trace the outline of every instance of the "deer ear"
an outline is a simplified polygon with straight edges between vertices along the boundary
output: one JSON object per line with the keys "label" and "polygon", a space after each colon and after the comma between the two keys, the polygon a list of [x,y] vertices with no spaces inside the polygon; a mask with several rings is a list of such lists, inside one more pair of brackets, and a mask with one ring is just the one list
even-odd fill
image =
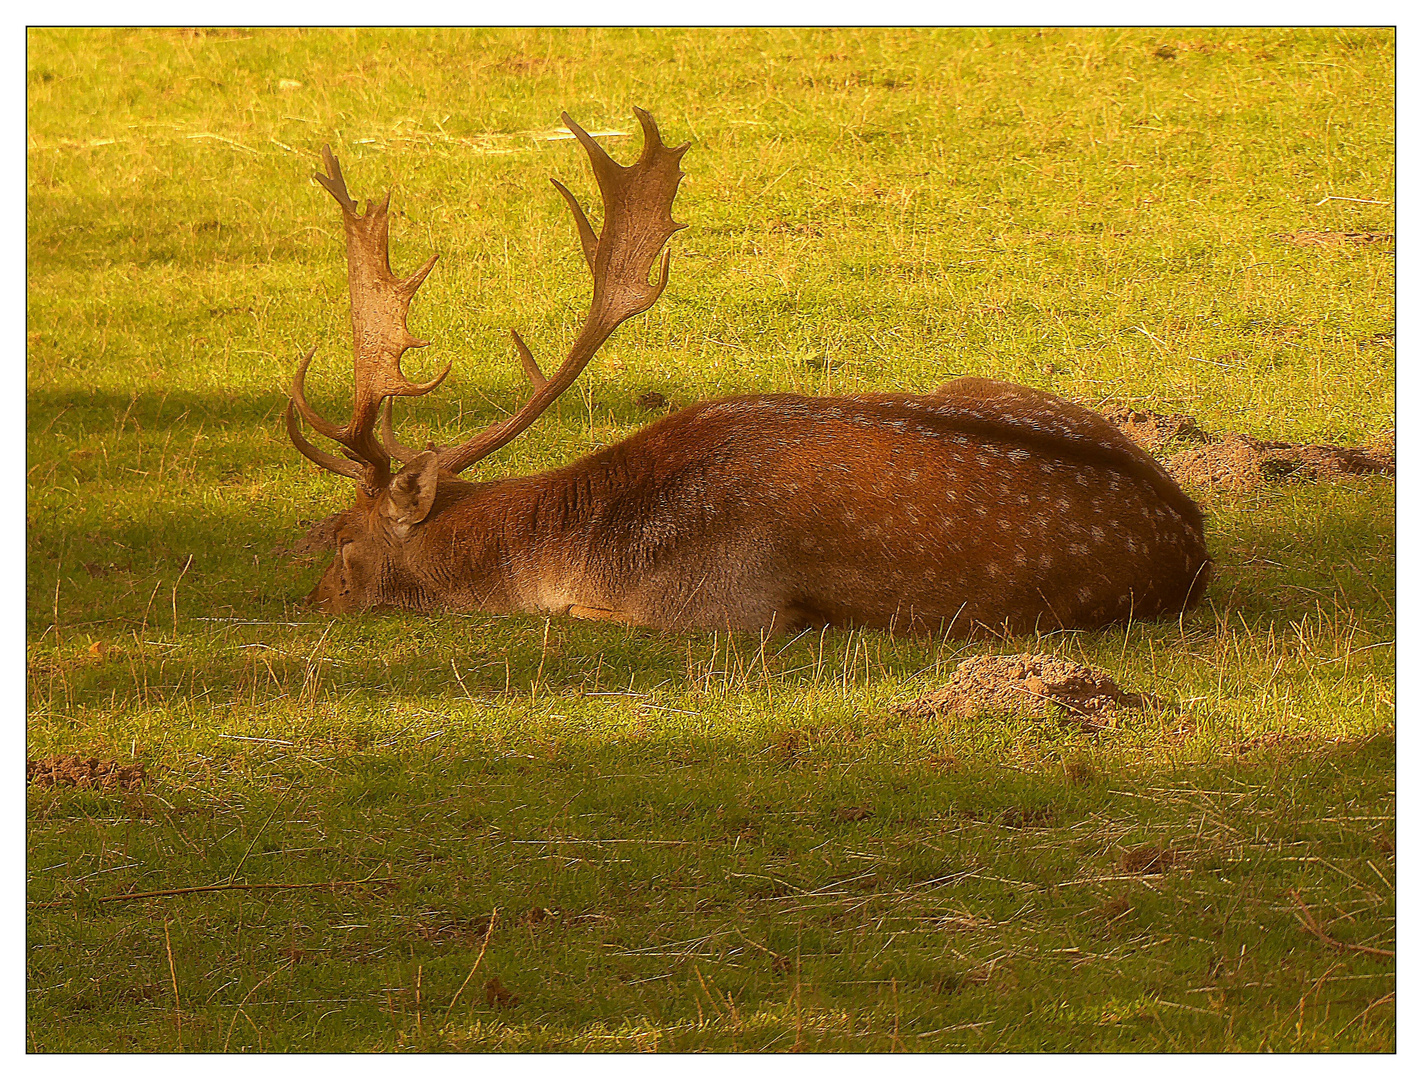
{"label": "deer ear", "polygon": [[432,451],[426,451],[413,459],[391,482],[388,489],[386,513],[398,525],[409,526],[421,522],[429,513],[436,495],[438,468],[438,455]]}

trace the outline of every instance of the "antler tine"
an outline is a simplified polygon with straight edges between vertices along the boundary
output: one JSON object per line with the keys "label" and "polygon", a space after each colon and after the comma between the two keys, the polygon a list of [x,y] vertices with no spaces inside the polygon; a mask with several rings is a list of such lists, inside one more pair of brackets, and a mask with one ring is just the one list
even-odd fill
{"label": "antler tine", "polygon": [[316,447],[305,438],[300,429],[298,420],[295,400],[291,399],[285,413],[287,432],[295,447],[307,458],[324,469],[362,481],[365,479],[365,467],[357,462],[336,457]]}
{"label": "antler tine", "polygon": [[321,183],[345,210],[353,214],[357,212],[358,205],[349,195],[338,161],[333,154],[328,143],[322,146],[322,156],[325,167],[330,174],[329,177],[315,173],[314,178]]}
{"label": "antler tine", "polygon": [[[440,450],[440,467],[454,474],[502,447],[531,425],[575,380],[608,337],[623,321],[652,307],[668,282],[670,253],[662,250],[672,234],[685,226],[672,220],[671,211],[682,174],[679,163],[690,143],[667,149],[650,114],[635,108],[645,138],[641,155],[632,166],[621,166],[565,112],[561,119],[586,150],[603,201],[604,217],[600,234],[593,229],[578,201],[560,181],[552,182],[572,210],[584,256],[593,277],[593,293],[586,319],[567,357],[553,376],[546,378],[517,332],[511,332],[524,369],[534,387],[534,394],[514,415],[480,432],[459,446]],[[647,278],[660,253],[660,272],[655,283]]]}
{"label": "antler tine", "polygon": [[328,438],[339,441],[343,433],[342,429],[324,418],[312,408],[306,400],[304,381],[309,365],[317,349],[313,346],[300,361],[294,376],[290,396],[290,402],[300,413],[303,419],[321,434]]}
{"label": "antler tine", "polygon": [[[338,161],[327,144],[321,152],[328,175],[314,175],[342,208],[346,245],[354,347],[354,397],[350,421],[341,427],[320,416],[306,401],[304,379],[314,350],[301,361],[293,382],[290,404],[317,432],[341,444],[350,458],[359,463],[355,474],[345,462],[319,451],[313,457],[311,444],[292,436],[301,452],[322,466],[347,475],[358,475],[369,489],[377,489],[389,481],[391,453],[373,431],[382,402],[395,396],[420,396],[437,388],[449,373],[450,367],[424,384],[410,381],[399,367],[404,351],[430,344],[408,332],[407,318],[410,301],[439,258],[435,254],[410,276],[398,279],[390,270],[388,248],[390,193],[378,204],[371,200],[364,215],[358,212],[358,203],[350,196]],[[294,416],[288,422],[289,433],[295,430]]]}
{"label": "antler tine", "polygon": [[[381,441],[391,457],[405,464],[409,464],[420,452],[399,441],[393,431],[393,397],[385,401],[381,414]],[[428,449],[436,449],[433,443],[429,443]]]}
{"label": "antler tine", "polygon": [[521,362],[525,373],[536,392],[542,389],[546,385],[547,380],[533,355],[517,331],[511,329],[510,334],[514,344],[519,353]]}

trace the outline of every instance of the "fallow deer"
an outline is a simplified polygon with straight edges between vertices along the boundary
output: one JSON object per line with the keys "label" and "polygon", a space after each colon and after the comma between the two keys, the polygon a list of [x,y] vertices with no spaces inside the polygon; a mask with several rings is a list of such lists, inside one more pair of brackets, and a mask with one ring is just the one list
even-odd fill
{"label": "fallow deer", "polygon": [[[533,392],[519,411],[457,445],[417,452],[394,438],[392,398],[430,393],[449,373],[415,384],[400,371],[403,352],[424,345],[406,327],[408,305],[436,257],[404,279],[393,276],[387,256],[389,195],[360,214],[328,146],[320,182],[340,204],[344,221],[354,337],[354,401],[350,420],[341,427],[316,414],[305,398],[304,381],[314,348],[297,367],[287,413],[288,435],[306,458],[359,482],[356,503],[333,519],[336,557],[307,599],[319,610],[345,612],[381,607],[568,614],[668,629],[703,628],[790,631],[813,625],[880,627],[967,634],[981,628],[1021,631],[1079,628],[1180,613],[1202,594],[1211,570],[1199,510],[1154,459],[1097,414],[1037,390],[979,378],[959,378],[928,394],[876,393],[828,398],[768,393],[694,405],[652,423],[624,441],[541,474],[470,483],[457,474],[519,436],[569,386],[619,324],[653,306],[668,282],[672,215],[686,145],[667,149],[651,116],[637,109],[645,140],[638,162],[622,167],[564,113],[562,119],[588,153],[605,209],[599,234],[565,185],[553,181],[572,213],[593,280],[590,310],[563,364],[547,378],[516,331],[511,335]],[[303,435],[297,416],[345,450],[341,458],[316,448]]]}

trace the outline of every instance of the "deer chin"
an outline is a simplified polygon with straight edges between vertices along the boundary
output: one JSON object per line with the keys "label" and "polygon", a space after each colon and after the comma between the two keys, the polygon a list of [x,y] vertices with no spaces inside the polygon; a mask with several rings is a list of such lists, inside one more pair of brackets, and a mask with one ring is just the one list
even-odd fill
{"label": "deer chin", "polygon": [[380,591],[380,559],[371,557],[369,540],[343,542],[337,554],[307,598],[306,603],[317,610],[329,614],[349,614],[367,610],[378,604]]}

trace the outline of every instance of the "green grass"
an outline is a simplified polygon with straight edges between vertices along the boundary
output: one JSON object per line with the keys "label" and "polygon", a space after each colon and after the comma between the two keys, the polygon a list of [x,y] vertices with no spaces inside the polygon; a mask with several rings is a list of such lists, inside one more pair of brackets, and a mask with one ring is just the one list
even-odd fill
{"label": "green grass", "polygon": [[[1390,950],[1395,940],[1394,484],[1382,477],[1234,494],[1199,491],[1219,572],[1205,604],[1178,623],[972,644],[835,632],[793,640],[668,634],[530,617],[384,615],[326,621],[296,607],[320,566],[274,556],[351,492],[298,457],[279,426],[294,358],[314,343],[317,406],[339,415],[347,395],[348,318],[335,208],[308,179],[329,139],[359,196],[394,186],[396,268],[443,253],[411,320],[436,345],[406,362],[415,375],[455,362],[446,388],[405,412],[408,442],[489,422],[523,393],[508,327],[549,358],[570,341],[588,292],[572,226],[548,176],[593,192],[577,146],[540,140],[564,108],[589,129],[633,129],[632,104],[651,109],[670,144],[690,138],[670,287],[656,309],[620,330],[569,397],[478,475],[541,469],[629,433],[650,417],[633,400],[652,389],[679,403],[733,391],[925,389],[955,373],[1009,378],[1086,402],[1127,401],[1264,437],[1360,444],[1394,425],[1392,245],[1296,246],[1291,232],[1393,232],[1393,35],[1386,31],[616,31],[139,33],[32,31],[28,63],[28,739],[31,758],[70,752],[144,763],[153,779],[137,794],[29,791],[28,1041],[31,1049],[1392,1050],[1394,962],[1325,943],[1301,926],[1295,892],[1336,941]],[[957,658],[982,651],[1059,651],[1179,705],[1096,732],[1054,719],[908,720],[892,707],[944,681]],[[115,893],[223,883],[359,881],[365,884],[102,903]],[[1154,845],[1173,853],[1166,874],[1132,873],[1129,852]],[[519,998],[504,1008],[485,999],[489,977]],[[636,137],[607,142],[627,161]]]}

